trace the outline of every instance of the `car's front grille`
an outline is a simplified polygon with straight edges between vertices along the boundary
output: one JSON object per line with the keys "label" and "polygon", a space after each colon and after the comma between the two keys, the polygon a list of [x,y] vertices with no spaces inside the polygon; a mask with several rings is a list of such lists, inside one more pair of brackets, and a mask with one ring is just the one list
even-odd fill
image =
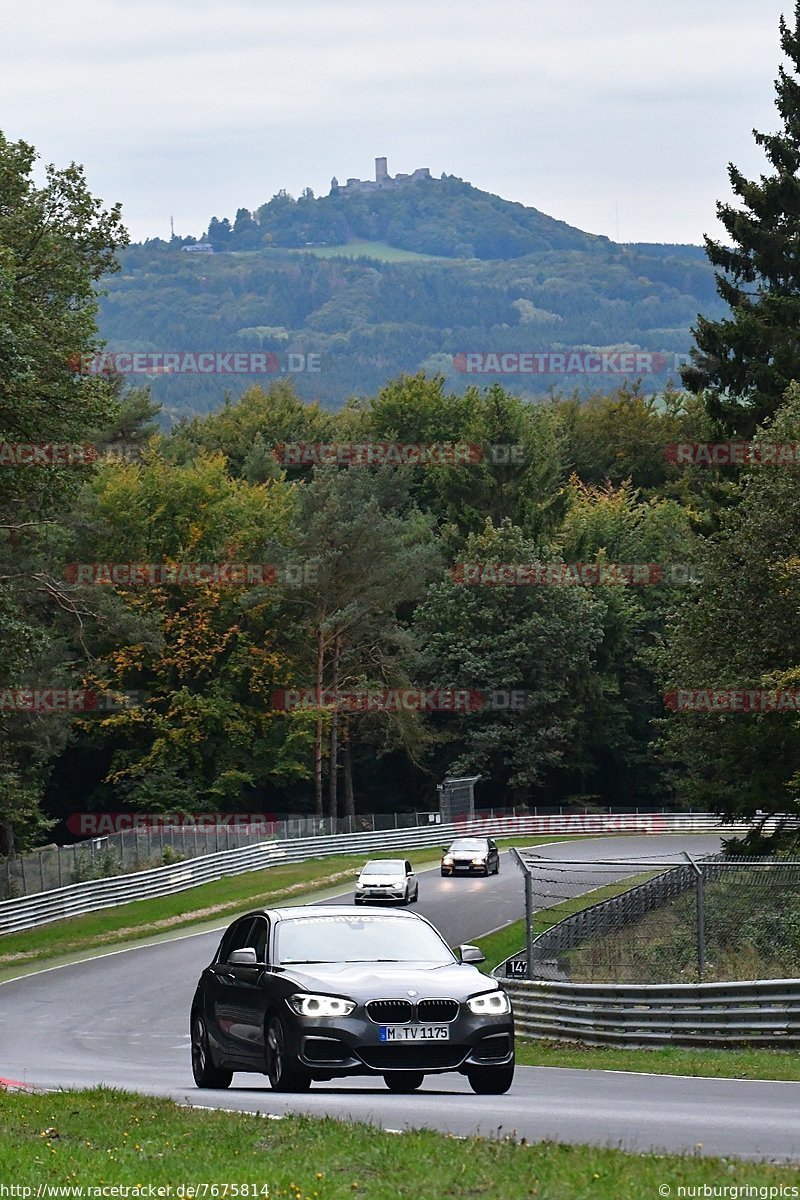
{"label": "car's front grille", "polygon": [[386,999],[367,1002],[366,1010],[368,1016],[375,1024],[403,1024],[416,1020],[426,1023],[454,1021],[459,1016],[460,1006],[456,1000],[444,998],[431,998],[418,1001],[416,1005],[404,999]]}
{"label": "car's front grille", "polygon": [[413,1015],[413,1006],[409,1001],[400,999],[386,999],[367,1002],[366,1011],[370,1020],[378,1024],[399,1024],[411,1022]]}
{"label": "car's front grille", "polygon": [[358,1052],[366,1065],[374,1069],[383,1070],[402,1069],[433,1070],[437,1068],[445,1069],[459,1067],[466,1057],[468,1048],[461,1045],[427,1042],[423,1044],[395,1044],[361,1047]]}
{"label": "car's front grille", "polygon": [[449,1022],[455,1020],[459,1013],[459,1003],[452,999],[424,999],[418,1002],[417,1009],[418,1020],[425,1022]]}

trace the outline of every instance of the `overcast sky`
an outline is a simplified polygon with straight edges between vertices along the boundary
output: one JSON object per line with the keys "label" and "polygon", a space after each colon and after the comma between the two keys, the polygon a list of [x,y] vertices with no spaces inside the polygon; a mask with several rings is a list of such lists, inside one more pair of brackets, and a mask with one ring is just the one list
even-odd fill
{"label": "overcast sky", "polygon": [[791,0],[385,0],[66,0],[25,0],[5,9],[0,27],[0,127],[7,138],[32,141],[45,161],[83,163],[91,190],[108,203],[119,200],[133,238],[169,237],[171,215],[177,233],[200,236],[212,215],[233,217],[238,207],[255,208],[282,188],[296,196],[304,186],[326,195],[332,176],[373,178],[375,156],[388,155],[390,174],[427,166],[436,177],[444,171],[590,231],[624,241],[699,242],[704,232],[719,234],[714,201],[730,198],[726,169],[730,160],[751,176],[765,165],[750,131],[777,129],[773,82],[781,59],[777,18],[794,10]]}

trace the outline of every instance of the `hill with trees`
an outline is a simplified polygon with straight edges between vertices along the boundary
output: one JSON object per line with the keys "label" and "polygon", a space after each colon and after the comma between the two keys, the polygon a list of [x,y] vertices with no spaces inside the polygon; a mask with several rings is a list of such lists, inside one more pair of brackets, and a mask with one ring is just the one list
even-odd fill
{"label": "hill with trees", "polygon": [[[493,378],[463,373],[464,352],[551,352],[604,349],[639,349],[663,356],[660,369],[643,379],[644,391],[657,392],[677,373],[676,356],[686,356],[699,310],[715,318],[724,311],[701,247],[618,244],[580,231],[531,208],[504,200],[451,177],[418,181],[384,193],[277,196],[253,212],[241,208],[233,221],[212,219],[205,240],[215,253],[186,252],[199,243],[179,238],[128,247],[120,256],[121,272],[106,281],[107,294],[100,299],[99,328],[111,351],[263,351],[275,356],[275,373],[292,374],[298,394],[336,409],[351,396],[367,396],[400,374],[441,374],[455,393]],[[165,423],[218,408],[225,394],[236,396],[264,376],[151,374],[140,377],[163,406]],[[615,389],[621,377],[553,371],[507,377],[507,385],[524,398]]]}

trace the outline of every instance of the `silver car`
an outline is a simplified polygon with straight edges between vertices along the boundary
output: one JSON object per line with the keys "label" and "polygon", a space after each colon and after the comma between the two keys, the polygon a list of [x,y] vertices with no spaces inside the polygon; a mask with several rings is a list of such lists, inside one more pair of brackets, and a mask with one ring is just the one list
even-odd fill
{"label": "silver car", "polygon": [[370,860],[362,869],[355,886],[354,901],[356,905],[366,903],[372,904],[380,901],[407,904],[418,900],[419,882],[409,861],[396,859]]}

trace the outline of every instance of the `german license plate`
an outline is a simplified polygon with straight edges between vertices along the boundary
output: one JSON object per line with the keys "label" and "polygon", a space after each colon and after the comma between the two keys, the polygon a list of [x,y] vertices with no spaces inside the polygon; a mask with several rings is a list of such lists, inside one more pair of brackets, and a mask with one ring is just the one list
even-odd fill
{"label": "german license plate", "polygon": [[409,1025],[396,1025],[380,1026],[380,1041],[385,1042],[420,1042],[449,1040],[449,1026],[443,1025],[407,1024]]}

